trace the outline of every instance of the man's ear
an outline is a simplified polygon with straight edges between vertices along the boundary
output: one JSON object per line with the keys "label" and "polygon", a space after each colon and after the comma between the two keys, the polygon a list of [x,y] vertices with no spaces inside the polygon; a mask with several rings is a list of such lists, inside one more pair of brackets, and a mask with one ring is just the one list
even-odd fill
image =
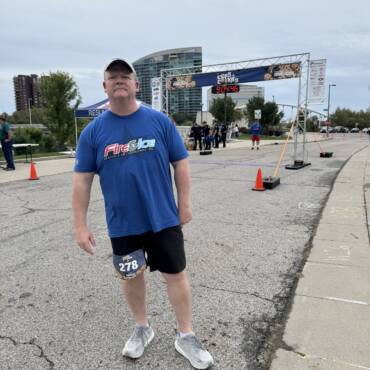
{"label": "man's ear", "polygon": [[102,84],[103,85],[104,91],[105,93],[106,91],[106,84],[104,80]]}
{"label": "man's ear", "polygon": [[136,79],[136,91],[137,93],[140,89],[139,83]]}

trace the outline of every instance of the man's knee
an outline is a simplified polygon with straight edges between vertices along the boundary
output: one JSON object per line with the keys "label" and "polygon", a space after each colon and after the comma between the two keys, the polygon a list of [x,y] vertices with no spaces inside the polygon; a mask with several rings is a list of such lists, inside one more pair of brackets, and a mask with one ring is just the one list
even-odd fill
{"label": "man's knee", "polygon": [[162,275],[164,278],[167,284],[176,284],[181,283],[188,282],[188,278],[187,274],[185,270],[175,274],[162,273]]}
{"label": "man's knee", "polygon": [[136,286],[139,284],[145,283],[145,272],[142,272],[133,278],[129,279],[118,279],[120,280],[123,287],[127,287]]}

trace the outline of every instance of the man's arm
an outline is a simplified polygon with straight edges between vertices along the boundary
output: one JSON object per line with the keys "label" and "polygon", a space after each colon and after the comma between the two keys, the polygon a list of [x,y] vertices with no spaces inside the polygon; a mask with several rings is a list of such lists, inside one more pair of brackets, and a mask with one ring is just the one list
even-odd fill
{"label": "man's arm", "polygon": [[6,135],[5,136],[5,141],[8,142],[12,139],[12,133],[10,129],[10,126],[8,124],[5,126],[5,130],[4,131]]}
{"label": "man's arm", "polygon": [[177,191],[178,205],[179,215],[181,226],[191,221],[192,217],[191,203],[190,196],[190,182],[191,184],[190,175],[190,170],[189,163],[187,158],[173,163],[174,171],[174,175],[175,183]]}
{"label": "man's arm", "polygon": [[93,236],[87,226],[87,214],[90,198],[91,188],[94,176],[94,173],[83,173],[75,172],[73,176],[73,181],[72,204],[74,223],[75,238],[78,245],[89,254],[94,254],[93,246],[95,246],[95,241]]}

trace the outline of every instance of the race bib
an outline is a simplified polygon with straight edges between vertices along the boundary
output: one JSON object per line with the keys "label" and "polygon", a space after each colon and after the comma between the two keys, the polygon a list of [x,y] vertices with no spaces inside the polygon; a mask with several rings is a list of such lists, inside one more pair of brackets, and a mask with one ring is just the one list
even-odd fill
{"label": "race bib", "polygon": [[117,255],[113,254],[113,264],[117,273],[118,277],[125,280],[134,278],[145,270],[147,266],[146,264],[145,255],[143,249],[139,249],[129,254],[122,256]]}

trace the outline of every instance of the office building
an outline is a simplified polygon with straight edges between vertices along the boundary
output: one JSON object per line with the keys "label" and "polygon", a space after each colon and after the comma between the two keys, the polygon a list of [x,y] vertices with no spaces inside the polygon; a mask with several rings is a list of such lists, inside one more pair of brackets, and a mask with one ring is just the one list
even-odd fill
{"label": "office building", "polygon": [[[199,67],[198,73],[201,71],[202,61],[202,47],[188,47],[186,48],[173,49],[160,51],[143,57],[135,61],[133,64],[136,71],[140,85],[140,90],[137,94],[137,99],[151,105],[152,103],[152,95],[151,78],[160,77],[162,69],[186,67]],[[195,119],[196,114],[201,108],[202,92],[202,88],[192,88],[186,89],[168,91],[168,111],[170,115],[174,113],[185,113],[190,115]],[[163,94],[165,88],[163,83]]]}
{"label": "office building", "polygon": [[42,107],[40,86],[39,84],[40,80],[36,74],[32,74],[30,75],[18,75],[13,77],[13,82],[15,98],[16,111],[20,111],[29,109],[29,107]]}

